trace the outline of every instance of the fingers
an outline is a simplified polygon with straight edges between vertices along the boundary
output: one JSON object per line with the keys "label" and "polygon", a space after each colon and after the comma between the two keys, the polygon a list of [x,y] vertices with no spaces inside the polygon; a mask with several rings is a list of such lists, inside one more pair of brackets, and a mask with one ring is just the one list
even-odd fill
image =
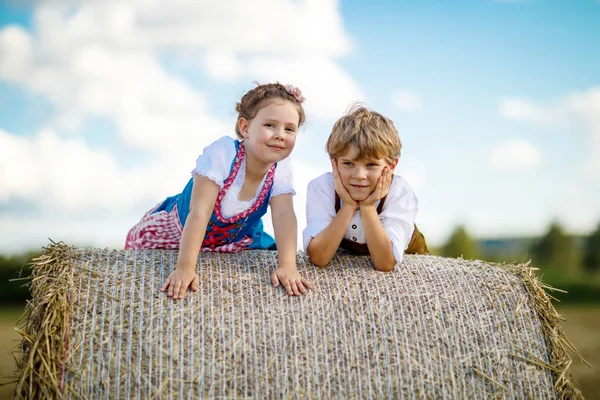
{"label": "fingers", "polygon": [[307,293],[307,290],[303,284],[302,280],[301,278],[296,281],[296,287],[297,287],[299,292],[304,295],[305,294]]}
{"label": "fingers", "polygon": [[307,287],[308,289],[312,290],[314,287],[306,278],[302,277],[301,280],[303,285]]}
{"label": "fingers", "polygon": [[170,280],[168,277],[165,282],[162,287],[161,286],[160,292],[165,292],[169,286],[171,281]]}
{"label": "fingers", "polygon": [[286,279],[282,283],[284,287],[288,294],[289,295],[293,295],[294,293],[291,286],[290,281]]}
{"label": "fingers", "polygon": [[195,275],[194,280],[193,279],[191,287],[194,292],[198,292],[199,288],[199,276],[197,275]]}
{"label": "fingers", "polygon": [[182,283],[179,289],[179,291],[177,299],[183,299],[185,296],[187,289],[189,285],[190,284],[186,283],[180,282]]}
{"label": "fingers", "polygon": [[292,290],[293,295],[298,296],[300,295],[300,292],[297,285],[297,283],[298,282],[292,281],[290,285],[290,286]]}
{"label": "fingers", "polygon": [[392,176],[392,172],[391,168],[387,167],[386,166],[385,179],[384,186],[384,190],[388,190],[391,183]]}
{"label": "fingers", "polygon": [[169,292],[169,297],[173,296],[173,300],[176,300],[178,297],[178,295],[182,285],[182,281],[181,280],[177,280],[174,285],[171,286]]}
{"label": "fingers", "polygon": [[280,282],[278,277],[275,271],[271,275],[271,281],[274,287],[277,288],[279,286]]}

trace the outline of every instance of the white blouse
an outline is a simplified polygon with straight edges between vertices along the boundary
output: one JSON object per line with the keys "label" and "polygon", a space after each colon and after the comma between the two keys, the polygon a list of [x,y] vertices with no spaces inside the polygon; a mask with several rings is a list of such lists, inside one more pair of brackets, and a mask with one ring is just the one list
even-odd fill
{"label": "white blouse", "polygon": [[[235,139],[228,136],[224,136],[206,147],[203,152],[196,160],[196,166],[192,171],[192,175],[197,174],[204,176],[215,182],[222,188],[225,181],[229,176],[232,164],[236,156]],[[246,158],[244,158],[239,171],[221,203],[221,212],[225,218],[229,218],[242,212],[250,208],[263,188],[266,178],[266,174],[258,188],[254,198],[248,201],[239,201],[238,196],[244,183],[246,172]],[[271,198],[283,194],[289,194],[296,195],[293,186],[293,173],[290,159],[289,157],[277,163],[273,184],[271,191]]]}
{"label": "white blouse", "polygon": [[[418,201],[414,192],[407,182],[399,175],[394,175],[389,191],[379,218],[392,243],[393,251],[397,263],[401,262],[414,230],[414,224],[418,209]],[[307,225],[303,231],[303,239],[304,251],[306,251],[310,240],[316,236],[330,224],[336,215],[335,206],[335,192],[332,172],[328,172],[314,179],[309,183],[307,191],[306,211]],[[349,240],[364,244],[366,241],[360,217],[360,210],[358,210],[353,217],[348,228],[345,233],[344,237]]]}

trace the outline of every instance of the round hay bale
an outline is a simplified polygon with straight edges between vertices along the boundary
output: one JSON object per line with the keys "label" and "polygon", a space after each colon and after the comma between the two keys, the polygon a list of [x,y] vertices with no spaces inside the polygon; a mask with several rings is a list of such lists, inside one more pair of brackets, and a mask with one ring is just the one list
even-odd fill
{"label": "round hay bale", "polygon": [[173,302],[158,290],[176,262],[177,251],[124,251],[71,248],[63,244],[51,244],[35,262],[31,285],[32,297],[20,328],[22,340],[16,398],[258,398],[433,398],[437,399],[476,398],[532,398],[557,399],[581,397],[580,393],[568,370],[571,361],[565,349],[569,345],[560,328],[559,317],[530,266],[524,265],[494,265],[486,262],[428,256],[409,256],[389,274],[375,271],[369,258],[338,254],[327,269],[316,269],[301,252],[298,256],[299,270],[315,284],[315,290],[302,297],[290,297],[270,284],[270,273],[276,265],[276,252],[248,251],[234,254],[200,253],[198,263],[200,292],[188,294],[183,301]]}

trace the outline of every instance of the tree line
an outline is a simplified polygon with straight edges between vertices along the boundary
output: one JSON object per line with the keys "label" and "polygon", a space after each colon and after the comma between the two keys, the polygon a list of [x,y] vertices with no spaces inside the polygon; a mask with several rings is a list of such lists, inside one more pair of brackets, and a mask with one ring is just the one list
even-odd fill
{"label": "tree line", "polygon": [[[535,265],[548,271],[558,271],[571,276],[576,275],[581,272],[595,273],[600,271],[600,222],[596,229],[587,236],[577,237],[567,234],[564,229],[558,222],[553,222],[544,235],[526,246],[524,253],[519,255],[523,258],[530,258]],[[459,226],[453,232],[447,241],[438,252],[447,257],[462,257],[466,259],[486,259],[485,249],[481,248],[480,242],[472,238],[464,226]]]}

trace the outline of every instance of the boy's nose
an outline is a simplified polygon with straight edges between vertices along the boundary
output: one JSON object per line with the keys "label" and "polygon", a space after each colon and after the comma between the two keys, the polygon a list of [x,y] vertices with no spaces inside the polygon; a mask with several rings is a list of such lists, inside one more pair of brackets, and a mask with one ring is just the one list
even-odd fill
{"label": "boy's nose", "polygon": [[366,177],[366,172],[364,168],[358,167],[356,168],[355,168],[353,172],[354,172],[353,175],[355,179],[365,179]]}

